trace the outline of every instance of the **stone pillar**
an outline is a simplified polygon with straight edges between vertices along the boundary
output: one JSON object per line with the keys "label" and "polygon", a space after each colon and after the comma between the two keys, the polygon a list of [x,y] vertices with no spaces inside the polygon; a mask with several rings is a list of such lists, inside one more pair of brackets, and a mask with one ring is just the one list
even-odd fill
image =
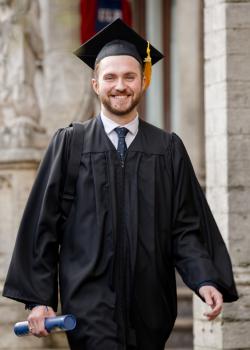
{"label": "stone pillar", "polygon": [[203,38],[202,40],[203,30],[202,26],[203,20],[203,8],[202,1],[198,0],[191,0],[187,1],[179,0],[173,0],[172,5],[171,22],[172,20],[171,47],[171,129],[181,136],[189,152],[194,167],[200,181],[204,184],[204,170],[205,166],[204,155],[205,151],[204,146],[204,122],[203,99]]}
{"label": "stone pillar", "polygon": [[[14,160],[7,159],[5,160],[1,159],[0,166],[0,223],[1,221],[0,230],[0,294],[2,295],[3,284],[5,279],[16,237],[16,234],[24,207],[28,197],[36,172],[39,161],[34,152],[34,157],[32,160],[29,153],[29,159],[25,160],[22,157],[19,161],[17,155]],[[22,350],[55,349],[55,348],[63,350],[68,348],[63,334],[57,334],[43,339],[39,339],[34,337],[26,337],[20,338],[15,336],[13,332],[13,327],[14,323],[27,319],[28,312],[24,308],[23,304],[4,298],[0,295],[1,331],[0,349],[7,349],[11,350],[17,349]]]}
{"label": "stone pillar", "polygon": [[40,16],[40,8],[37,0],[18,0],[14,1],[0,0],[0,7],[0,129],[0,267],[0,302],[1,324],[0,349],[33,349],[66,348],[65,338],[52,336],[47,339],[39,339],[32,337],[19,338],[14,335],[13,330],[14,323],[26,319],[28,314],[24,309],[24,305],[2,297],[2,290],[14,245],[15,239],[21,216],[37,170],[44,148],[48,141],[44,128],[40,126],[41,102],[41,90],[43,79],[43,42],[41,37],[39,24]]}
{"label": "stone pillar", "polygon": [[[204,125],[203,102],[203,65],[202,22],[203,12],[202,1],[198,0],[191,0],[187,1],[179,0],[172,0],[171,17],[172,26],[171,39],[171,129],[181,136],[186,146],[192,160],[193,165],[200,182],[204,186],[204,169],[205,165],[204,156],[205,151],[204,142]],[[168,342],[166,348],[191,349],[193,344],[192,292],[183,284],[179,276],[177,280],[178,310],[178,317],[174,329]]]}
{"label": "stone pillar", "polygon": [[[164,77],[163,70],[164,60],[162,60],[152,67],[152,79],[146,93],[146,100],[145,98],[146,105],[145,112],[147,121],[159,127],[163,128],[164,124],[164,113],[163,109],[164,105],[163,81]],[[161,52],[163,52],[163,25],[162,16],[163,0],[157,0],[153,1],[147,0],[145,2],[146,10],[145,8],[146,16],[146,39]]]}
{"label": "stone pillar", "polygon": [[87,120],[96,114],[99,110],[97,100],[95,100],[91,85],[92,70],[72,54],[80,45],[80,4],[79,0],[39,0],[41,8],[41,17],[42,35],[44,42],[44,89],[42,112],[42,124],[46,125],[49,136],[58,128],[67,126],[70,122]]}
{"label": "stone pillar", "polygon": [[233,350],[250,349],[250,238],[249,234],[250,222],[250,125],[249,121],[250,107],[250,47],[249,43],[250,31],[250,1],[205,0],[205,100],[206,134],[207,196],[213,212],[223,235],[231,256],[240,299],[237,303],[225,305],[221,317],[213,322],[206,321],[202,316],[205,306],[195,297],[194,309],[195,319],[194,336],[195,350],[229,349]]}
{"label": "stone pillar", "polygon": [[1,126],[0,133],[0,145],[1,149],[6,148],[16,148],[16,149],[33,147],[38,148],[43,148],[46,142],[45,131],[39,124],[40,114],[40,109],[36,85],[41,76],[41,64],[43,56],[43,48],[39,24],[39,6],[37,1],[26,0],[14,1],[1,0],[0,5],[0,28],[1,32],[0,41],[0,111]]}

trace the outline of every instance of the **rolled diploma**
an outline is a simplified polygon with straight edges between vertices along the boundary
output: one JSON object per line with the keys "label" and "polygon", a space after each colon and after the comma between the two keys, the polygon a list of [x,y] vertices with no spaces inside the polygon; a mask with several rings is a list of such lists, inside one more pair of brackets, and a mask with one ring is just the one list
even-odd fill
{"label": "rolled diploma", "polygon": [[[45,328],[48,332],[65,331],[73,330],[75,328],[76,324],[76,318],[72,315],[63,315],[61,316],[51,317],[45,318]],[[31,334],[31,333],[29,329],[28,321],[22,321],[24,322],[19,322],[14,325],[14,333],[18,336],[23,336]]]}

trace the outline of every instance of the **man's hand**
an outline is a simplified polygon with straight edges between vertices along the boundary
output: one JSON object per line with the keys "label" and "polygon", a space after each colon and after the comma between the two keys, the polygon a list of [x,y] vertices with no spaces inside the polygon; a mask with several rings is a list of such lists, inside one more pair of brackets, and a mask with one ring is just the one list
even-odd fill
{"label": "man's hand", "polygon": [[29,329],[32,334],[38,337],[44,337],[48,335],[49,334],[46,330],[44,326],[44,324],[45,318],[50,317],[55,317],[56,315],[53,309],[49,307],[41,305],[34,307],[31,311],[28,317]]}
{"label": "man's hand", "polygon": [[222,295],[215,287],[211,286],[203,286],[199,289],[199,293],[201,297],[203,297],[207,305],[211,306],[212,311],[204,313],[204,317],[205,315],[207,317],[209,321],[214,320],[220,313],[222,309],[223,299]]}

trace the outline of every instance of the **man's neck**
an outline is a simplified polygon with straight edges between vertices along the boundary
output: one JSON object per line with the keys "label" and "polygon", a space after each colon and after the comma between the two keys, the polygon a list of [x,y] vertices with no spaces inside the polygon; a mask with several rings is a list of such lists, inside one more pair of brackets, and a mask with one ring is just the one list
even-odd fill
{"label": "man's neck", "polygon": [[134,110],[130,113],[126,115],[120,116],[115,115],[109,112],[105,109],[102,108],[101,110],[104,116],[108,118],[116,123],[120,125],[125,125],[131,122],[132,121],[137,117],[138,113],[136,110]]}

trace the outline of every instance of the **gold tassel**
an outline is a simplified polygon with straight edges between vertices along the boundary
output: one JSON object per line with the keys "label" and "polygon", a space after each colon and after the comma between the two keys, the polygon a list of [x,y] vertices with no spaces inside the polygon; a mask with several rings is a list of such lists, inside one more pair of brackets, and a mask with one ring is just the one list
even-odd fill
{"label": "gold tassel", "polygon": [[147,56],[144,60],[144,67],[145,85],[145,89],[147,89],[150,84],[151,79],[152,65],[152,60],[150,54],[150,44],[148,40],[147,45],[147,51],[146,49]]}

